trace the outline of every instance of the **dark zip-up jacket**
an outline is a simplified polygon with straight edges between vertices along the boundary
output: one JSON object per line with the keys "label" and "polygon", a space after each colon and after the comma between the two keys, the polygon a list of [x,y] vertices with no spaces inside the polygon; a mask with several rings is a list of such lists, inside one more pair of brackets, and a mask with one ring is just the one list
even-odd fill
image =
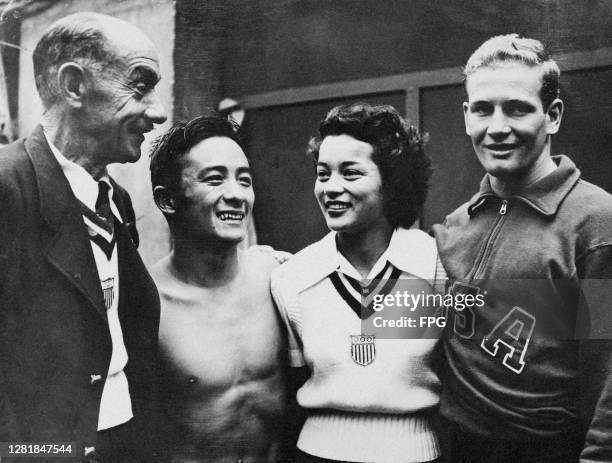
{"label": "dark zip-up jacket", "polygon": [[483,293],[485,306],[449,311],[444,340],[447,368],[443,381],[441,412],[448,419],[470,432],[487,438],[516,441],[537,440],[560,442],[577,439],[582,447],[581,461],[612,461],[612,195],[580,178],[580,172],[568,157],[553,157],[558,166],[556,170],[518,195],[503,199],[494,194],[487,175],[482,181],[479,193],[447,217],[445,224],[433,228],[443,263],[455,293]]}

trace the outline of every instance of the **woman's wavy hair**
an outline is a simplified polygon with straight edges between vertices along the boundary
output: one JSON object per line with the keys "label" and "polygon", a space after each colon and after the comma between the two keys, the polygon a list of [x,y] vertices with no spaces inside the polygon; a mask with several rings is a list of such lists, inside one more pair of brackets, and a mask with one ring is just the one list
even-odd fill
{"label": "woman's wavy hair", "polygon": [[344,134],[369,144],[373,147],[372,159],[381,173],[384,207],[384,214],[393,227],[410,228],[419,216],[426,198],[431,172],[431,164],[423,149],[423,141],[416,128],[408,124],[391,105],[372,105],[365,103],[336,106],[331,109],[320,123],[319,134],[310,140],[307,152],[317,162],[320,146],[325,137]]}

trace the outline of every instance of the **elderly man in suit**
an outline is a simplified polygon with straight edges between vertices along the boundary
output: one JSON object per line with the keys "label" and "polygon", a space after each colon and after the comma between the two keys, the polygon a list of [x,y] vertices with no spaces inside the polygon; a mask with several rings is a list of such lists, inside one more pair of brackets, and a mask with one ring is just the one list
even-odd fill
{"label": "elderly man in suit", "polygon": [[[16,444],[30,442],[69,443],[59,455],[52,447],[54,456],[67,456],[66,450],[86,461],[149,461],[146,424],[152,421],[156,377],[159,298],[156,289],[137,252],[138,238],[134,224],[135,218],[129,196],[107,173],[107,164],[138,161],[144,134],[167,118],[154,89],[160,78],[159,58],[153,44],[140,30],[118,19],[95,13],[77,13],[58,20],[44,33],[33,54],[36,83],[45,109],[41,122],[32,135],[0,149],[0,441]],[[22,446],[27,456],[34,449]]]}

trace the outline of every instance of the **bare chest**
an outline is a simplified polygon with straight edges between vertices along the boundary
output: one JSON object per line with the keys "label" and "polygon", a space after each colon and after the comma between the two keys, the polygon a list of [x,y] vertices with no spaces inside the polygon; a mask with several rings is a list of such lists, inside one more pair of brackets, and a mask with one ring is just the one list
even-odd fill
{"label": "bare chest", "polygon": [[243,293],[212,293],[201,300],[193,299],[180,301],[162,298],[162,314],[160,324],[160,345],[164,361],[173,374],[176,388],[198,385],[195,389],[222,390],[237,384],[263,380],[275,376],[279,368],[279,359],[282,346],[279,323],[271,299],[266,292],[243,289]]}

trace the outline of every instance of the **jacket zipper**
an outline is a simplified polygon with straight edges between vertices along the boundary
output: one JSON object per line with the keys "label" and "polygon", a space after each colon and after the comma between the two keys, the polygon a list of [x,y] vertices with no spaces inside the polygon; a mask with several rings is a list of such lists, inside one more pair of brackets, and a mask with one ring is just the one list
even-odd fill
{"label": "jacket zipper", "polygon": [[508,205],[508,201],[504,199],[501,204],[497,218],[489,233],[489,234],[485,241],[485,245],[482,250],[470,275],[468,280],[473,280],[479,275],[483,268],[491,251],[492,245],[496,238],[501,228],[501,226],[507,212]]}

